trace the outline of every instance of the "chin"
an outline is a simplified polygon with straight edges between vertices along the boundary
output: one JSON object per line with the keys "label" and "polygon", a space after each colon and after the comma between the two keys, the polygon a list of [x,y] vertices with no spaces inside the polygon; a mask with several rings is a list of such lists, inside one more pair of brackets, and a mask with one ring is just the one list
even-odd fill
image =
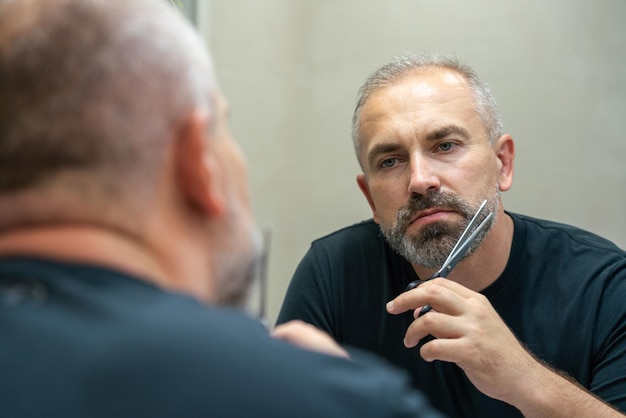
{"label": "chin", "polygon": [[[250,228],[248,234],[245,234],[246,239],[236,242],[232,238],[230,245],[226,248],[216,257],[217,267],[215,289],[216,287],[216,302],[221,305],[226,305],[239,308],[243,308],[248,305],[251,289],[260,272],[261,262],[261,251],[260,236],[255,228]],[[240,241],[246,241],[245,245]]]}
{"label": "chin", "polygon": [[227,295],[222,295],[216,303],[222,306],[226,306],[236,308],[240,310],[245,310],[250,302],[250,295],[249,286],[246,286],[246,288]]}

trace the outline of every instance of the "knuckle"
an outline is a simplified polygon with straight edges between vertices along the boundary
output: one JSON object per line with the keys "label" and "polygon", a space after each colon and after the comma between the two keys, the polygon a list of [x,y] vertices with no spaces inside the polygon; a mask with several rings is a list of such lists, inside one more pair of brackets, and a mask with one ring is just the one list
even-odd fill
{"label": "knuckle", "polygon": [[431,281],[433,284],[439,285],[443,285],[446,280],[448,280],[448,279],[440,277],[436,278]]}
{"label": "knuckle", "polygon": [[431,361],[442,357],[443,354],[441,344],[439,344],[437,339],[434,339],[425,344],[421,347],[420,352],[421,357],[428,361]]}
{"label": "knuckle", "polygon": [[482,304],[488,303],[488,298],[484,295],[480,293],[477,293],[476,296],[477,302],[481,303]]}
{"label": "knuckle", "polygon": [[468,302],[471,305],[472,309],[479,318],[484,318],[489,317],[491,313],[490,304],[487,298],[483,294],[479,294]]}
{"label": "knuckle", "polygon": [[435,298],[439,297],[445,292],[445,288],[439,285],[436,285],[436,283],[433,283],[433,285],[425,287],[424,290],[425,296],[429,297],[430,298]]}
{"label": "knuckle", "polygon": [[435,314],[433,313],[424,314],[421,318],[423,326],[428,330],[433,328],[436,327],[436,326],[438,322]]}

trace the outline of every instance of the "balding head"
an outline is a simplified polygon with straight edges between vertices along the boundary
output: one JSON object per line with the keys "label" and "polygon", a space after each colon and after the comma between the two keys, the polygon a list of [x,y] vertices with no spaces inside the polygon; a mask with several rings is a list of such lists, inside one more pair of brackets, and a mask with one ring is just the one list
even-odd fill
{"label": "balding head", "polygon": [[[114,212],[138,210],[150,199],[170,141],[186,116],[196,108],[210,109],[216,85],[208,55],[193,29],[166,1],[152,0],[115,1],[97,0],[9,0],[0,3],[0,170],[0,229],[31,222],[49,222],[68,217],[105,219]],[[75,202],[73,214],[64,207],[55,209],[53,198],[44,207],[31,197],[34,190],[39,197],[46,195]],[[9,202],[21,195],[25,204],[18,210]]]}

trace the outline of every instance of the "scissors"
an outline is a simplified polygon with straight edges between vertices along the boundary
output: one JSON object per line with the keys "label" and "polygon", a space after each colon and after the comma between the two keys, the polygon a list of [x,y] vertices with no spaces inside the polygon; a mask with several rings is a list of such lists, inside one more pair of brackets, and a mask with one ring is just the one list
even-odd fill
{"label": "scissors", "polygon": [[[405,291],[413,289],[425,282],[438,277],[446,278],[459,261],[461,260],[471,245],[477,237],[489,224],[493,217],[493,212],[490,212],[476,228],[470,233],[478,221],[479,216],[483,211],[488,200],[484,200],[479,208],[463,232],[440,269],[424,280],[416,280],[409,283]],[[430,311],[432,306],[426,305],[419,312],[418,317]]]}

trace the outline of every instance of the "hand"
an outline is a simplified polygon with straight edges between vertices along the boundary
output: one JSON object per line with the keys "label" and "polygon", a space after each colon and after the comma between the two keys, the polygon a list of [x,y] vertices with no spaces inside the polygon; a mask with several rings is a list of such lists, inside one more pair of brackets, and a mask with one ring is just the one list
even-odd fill
{"label": "hand", "polygon": [[[472,383],[482,392],[489,396],[512,404],[524,389],[522,382],[531,383],[528,378],[531,372],[541,366],[520,343],[499,316],[486,297],[450,280],[438,278],[424,283],[418,287],[400,295],[387,305],[388,313],[399,314],[413,309],[415,319],[406,331],[404,343],[406,347],[413,347],[429,334],[437,338],[425,343],[420,350],[420,355],[427,361],[440,360],[455,363],[462,368]],[[419,310],[428,303],[434,309],[418,318]]]}
{"label": "hand", "polygon": [[[405,335],[405,346],[415,347],[420,340],[430,334],[437,338],[423,344],[419,354],[427,361],[439,360],[456,363],[479,390],[488,396],[508,403],[516,407],[527,417],[584,417],[588,416],[621,417],[626,416],[598,398],[574,381],[570,381],[535,358],[520,343],[492,307],[486,297],[450,280],[438,278],[427,282],[402,294],[386,305],[390,314],[399,314],[413,309],[415,319],[409,327]],[[418,318],[420,308],[428,304],[434,309]]]}
{"label": "hand", "polygon": [[299,320],[293,320],[275,327],[271,334],[273,337],[287,341],[302,348],[322,353],[339,357],[349,358],[348,353],[327,333],[309,324]]}

